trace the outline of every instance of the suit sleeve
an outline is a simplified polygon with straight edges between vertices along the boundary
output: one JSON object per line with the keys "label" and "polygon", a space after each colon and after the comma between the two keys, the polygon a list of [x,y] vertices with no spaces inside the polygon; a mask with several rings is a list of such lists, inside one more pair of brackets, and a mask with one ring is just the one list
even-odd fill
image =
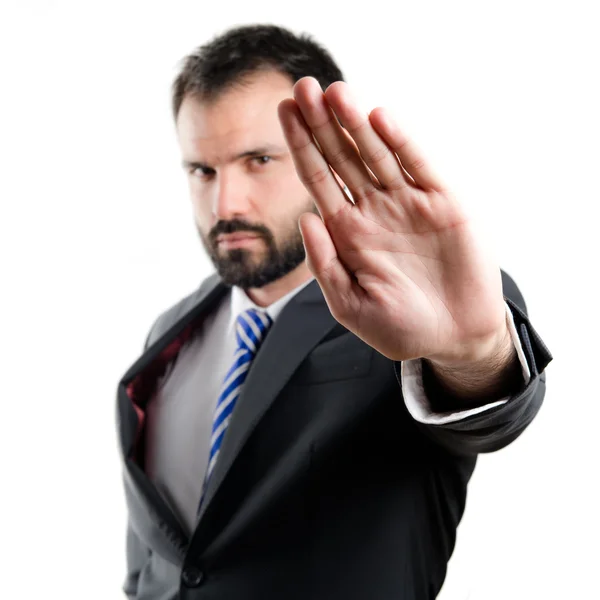
{"label": "suit sleeve", "polygon": [[[458,419],[431,419],[426,422],[419,421],[418,425],[426,435],[453,453],[467,455],[493,451],[503,448],[519,436],[534,418],[541,406],[545,394],[546,380],[545,368],[552,359],[551,354],[529,321],[525,301],[516,284],[508,274],[502,272],[503,294],[519,338],[521,355],[527,362],[529,377],[525,379],[521,388],[513,397],[467,412]],[[399,381],[402,386],[401,363],[395,363],[395,370]]]}

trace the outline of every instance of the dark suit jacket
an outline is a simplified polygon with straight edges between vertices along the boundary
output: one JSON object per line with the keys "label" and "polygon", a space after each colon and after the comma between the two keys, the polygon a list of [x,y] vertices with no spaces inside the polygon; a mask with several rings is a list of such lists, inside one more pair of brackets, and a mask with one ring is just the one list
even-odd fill
{"label": "dark suit jacket", "polygon": [[433,426],[416,423],[406,411],[399,383],[399,365],[381,355],[333,320],[317,283],[313,281],[290,301],[275,322],[256,356],[237,405],[207,490],[195,531],[190,536],[144,472],[144,411],[159,378],[197,326],[227,290],[216,275],[160,317],[151,330],[144,353],[123,377],[118,386],[118,422],[128,514],[126,594],[132,599],[259,600],[423,600],[435,598],[442,585],[465,503],[466,489],[479,452],[495,451],[511,442],[527,427],[541,406],[545,388],[544,369],[552,357],[528,321],[522,296],[513,281],[503,272],[504,293],[511,308],[532,374],[530,383],[504,405],[456,423]]}

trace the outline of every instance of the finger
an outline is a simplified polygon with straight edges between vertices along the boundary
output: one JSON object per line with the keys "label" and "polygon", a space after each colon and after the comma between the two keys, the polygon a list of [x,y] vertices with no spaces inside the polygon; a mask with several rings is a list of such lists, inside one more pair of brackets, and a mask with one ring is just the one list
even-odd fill
{"label": "finger", "polygon": [[306,123],[317,141],[326,160],[339,175],[352,192],[359,193],[363,190],[369,190],[373,188],[372,180],[364,163],[354,145],[350,143],[344,131],[327,102],[319,84],[313,77],[304,77],[294,85],[294,97]]}
{"label": "finger", "polygon": [[[381,185],[379,181],[367,165],[367,171],[372,182],[373,188],[380,189]],[[349,143],[354,147],[356,152],[360,155],[358,147],[355,140],[351,136],[346,129],[342,128],[342,130],[346,137]],[[346,185],[342,181],[342,186]],[[345,191],[348,191],[347,187]]]}
{"label": "finger", "polygon": [[360,110],[347,84],[343,82],[335,82],[326,89],[325,98],[347,132],[355,142],[362,158],[382,186],[387,189],[397,189],[409,186],[409,181],[405,176],[396,156],[386,143],[374,129],[367,114]]}
{"label": "finger", "polygon": [[385,109],[377,108],[372,111],[369,116],[370,121],[374,128],[388,145],[397,155],[402,166],[418,185],[425,190],[444,191],[444,186],[428,164],[415,145],[400,129]]}
{"label": "finger", "polygon": [[278,114],[287,144],[290,150],[298,176],[315,201],[320,213],[323,218],[331,217],[347,206],[349,202],[337,182],[327,162],[316,145],[310,130],[304,120],[295,100],[290,98],[281,102],[278,107]]}
{"label": "finger", "polygon": [[343,315],[348,314],[350,308],[349,304],[356,293],[356,286],[351,275],[340,261],[333,241],[326,226],[316,214],[306,213],[301,216],[299,223],[306,252],[307,265],[319,284],[332,314],[340,323]]}

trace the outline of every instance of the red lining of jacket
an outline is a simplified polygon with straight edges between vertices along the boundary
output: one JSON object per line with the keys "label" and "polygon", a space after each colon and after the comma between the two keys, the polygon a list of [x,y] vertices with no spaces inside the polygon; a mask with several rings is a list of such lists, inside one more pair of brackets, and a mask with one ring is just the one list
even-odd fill
{"label": "red lining of jacket", "polygon": [[165,373],[169,364],[176,359],[182,348],[192,335],[202,320],[191,323],[154,358],[155,359],[126,386],[126,393],[131,401],[138,419],[138,423],[135,435],[135,439],[130,456],[135,462],[143,468],[145,452],[145,438],[144,434],[146,419],[146,408],[156,389],[158,381]]}

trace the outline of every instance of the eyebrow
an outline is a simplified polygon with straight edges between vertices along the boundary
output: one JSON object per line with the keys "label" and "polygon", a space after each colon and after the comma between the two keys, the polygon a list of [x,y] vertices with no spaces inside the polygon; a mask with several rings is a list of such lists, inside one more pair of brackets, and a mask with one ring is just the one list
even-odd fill
{"label": "eyebrow", "polygon": [[[247,150],[231,157],[228,162],[233,162],[244,158],[261,156],[273,154],[283,154],[289,151],[282,146],[274,145],[265,145]],[[207,164],[200,161],[191,161],[183,160],[182,163],[185,168],[205,168],[207,169],[212,168]]]}

